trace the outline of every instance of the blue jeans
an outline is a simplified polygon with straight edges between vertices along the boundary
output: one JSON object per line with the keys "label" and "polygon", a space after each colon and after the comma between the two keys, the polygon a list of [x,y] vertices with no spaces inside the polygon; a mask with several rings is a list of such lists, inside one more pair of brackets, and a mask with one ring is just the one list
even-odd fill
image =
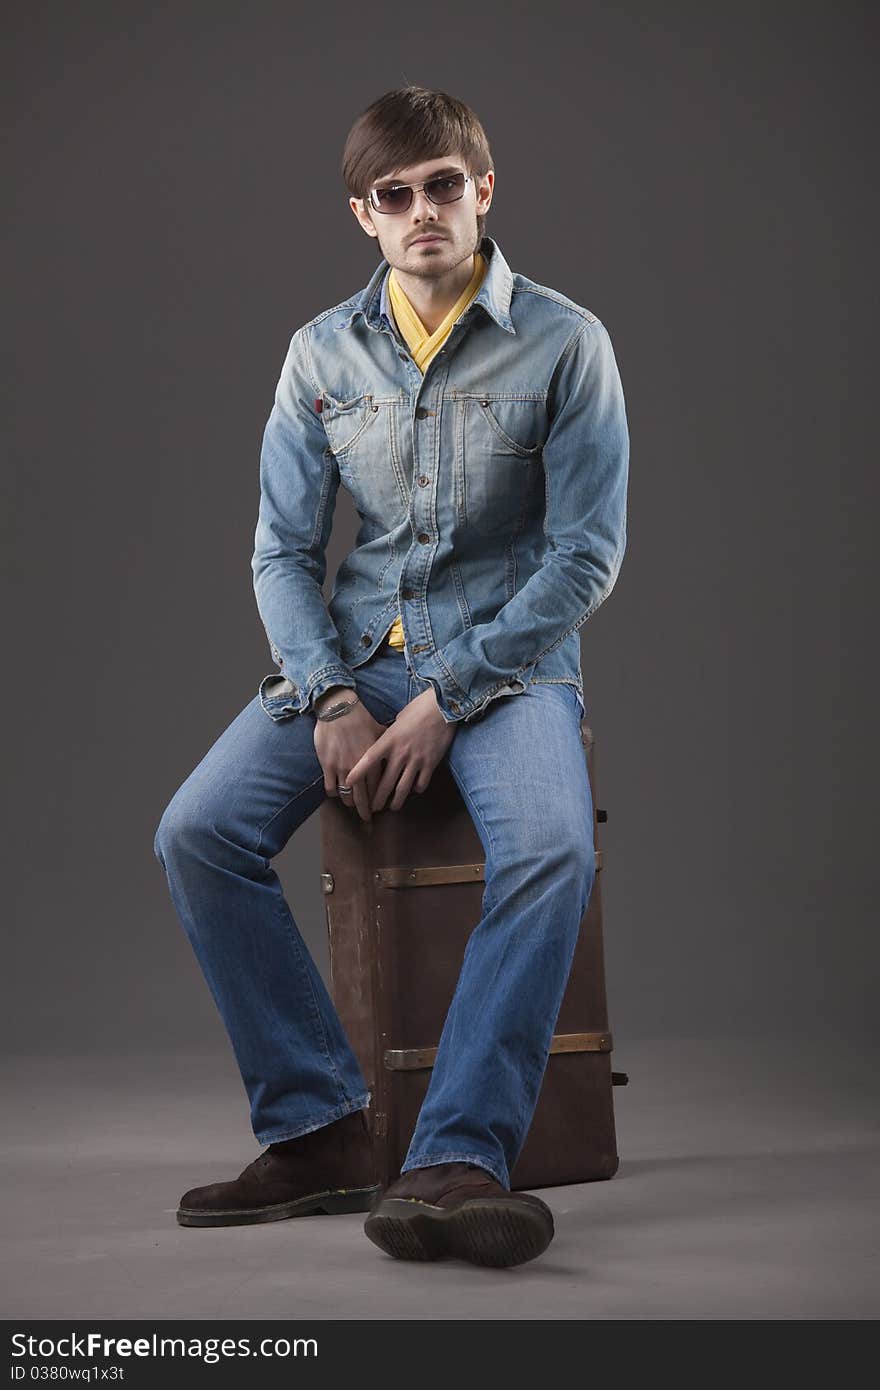
{"label": "blue jeans", "polygon": [[[460,724],[445,756],[477,830],[486,858],[481,920],[471,934],[439,1044],[430,1085],[401,1171],[453,1161],[478,1163],[506,1187],[532,1120],[583,914],[594,881],[593,805],[579,729],[584,710],[571,683],[533,683],[522,693],[493,700],[479,720]],[[273,722],[256,695],[215,742],[164,809],[153,848],[166,873],[171,897],[225,1024],[250,1102],[252,1128],[261,1145],[298,1136],[369,1104],[370,1091],[320,975],[297,927],[271,862],[327,795],[314,745],[312,713]],[[385,645],[356,672],[359,697],[375,719],[386,725],[429,684],[410,673],[405,654]]]}

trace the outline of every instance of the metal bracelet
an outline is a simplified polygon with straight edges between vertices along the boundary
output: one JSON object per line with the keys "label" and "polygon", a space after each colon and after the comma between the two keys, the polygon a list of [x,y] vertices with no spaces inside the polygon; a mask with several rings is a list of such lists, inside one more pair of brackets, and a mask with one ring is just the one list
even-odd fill
{"label": "metal bracelet", "polygon": [[339,718],[346,714],[355,704],[359,703],[359,698],[356,694],[354,699],[334,704],[324,711],[320,713],[316,713],[316,719],[323,722]]}

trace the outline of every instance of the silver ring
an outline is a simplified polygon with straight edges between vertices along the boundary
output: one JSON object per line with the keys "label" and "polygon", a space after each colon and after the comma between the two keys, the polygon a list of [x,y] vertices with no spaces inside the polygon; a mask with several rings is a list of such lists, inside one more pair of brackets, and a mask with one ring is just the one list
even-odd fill
{"label": "silver ring", "polygon": [[347,793],[351,793],[352,787],[342,784],[337,783],[337,790],[339,794]]}

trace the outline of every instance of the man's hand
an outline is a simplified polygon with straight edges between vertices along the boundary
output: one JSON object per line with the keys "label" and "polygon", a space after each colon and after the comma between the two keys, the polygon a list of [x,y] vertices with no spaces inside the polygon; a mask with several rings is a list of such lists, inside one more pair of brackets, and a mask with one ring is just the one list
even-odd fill
{"label": "man's hand", "polygon": [[[381,811],[391,795],[390,810],[401,810],[411,790],[421,793],[427,789],[434,770],[450,745],[457,730],[457,723],[445,721],[437,704],[435,692],[432,686],[416,697],[399,712],[395,720],[349,769],[343,781],[354,789],[354,798],[359,807],[367,797],[371,811]],[[343,723],[352,716],[345,716],[337,723]],[[376,780],[381,771],[381,779],[376,787]]]}
{"label": "man's hand", "polygon": [[356,692],[349,687],[335,687],[322,693],[315,703],[316,712],[320,712],[328,706],[348,700],[353,706],[352,710],[336,719],[325,721],[316,720],[314,730],[314,746],[324,774],[325,793],[329,796],[338,796],[338,782],[353,787],[353,796],[344,795],[340,798],[343,805],[354,805],[362,820],[371,821],[370,799],[380,776],[380,768],[374,768],[368,780],[354,785],[347,775],[349,769],[375,742],[385,731],[385,726],[374,719],[362,702],[354,699]]}

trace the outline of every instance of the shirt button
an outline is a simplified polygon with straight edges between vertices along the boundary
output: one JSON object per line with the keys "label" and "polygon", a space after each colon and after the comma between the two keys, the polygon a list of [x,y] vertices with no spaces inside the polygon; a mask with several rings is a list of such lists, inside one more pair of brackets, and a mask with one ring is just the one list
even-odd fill
{"label": "shirt button", "polygon": [[368,634],[364,634],[361,639],[361,645],[368,646],[372,645],[372,638]]}
{"label": "shirt button", "polygon": [[429,413],[427,409],[423,407],[418,407],[415,412],[416,419],[424,419]]}
{"label": "shirt button", "polygon": [[449,706],[450,710],[454,713],[458,713],[460,708],[458,704],[454,701],[450,701]]}
{"label": "shirt button", "polygon": [[415,597],[413,589],[405,589],[401,591],[401,597],[405,600],[411,599]]}
{"label": "shirt button", "polygon": [[424,486],[428,485],[431,479],[426,475],[420,475],[418,479],[419,485]]}
{"label": "shirt button", "polygon": [[420,543],[425,543],[429,542],[431,538],[427,533],[421,532],[423,533],[419,533],[417,538]]}

